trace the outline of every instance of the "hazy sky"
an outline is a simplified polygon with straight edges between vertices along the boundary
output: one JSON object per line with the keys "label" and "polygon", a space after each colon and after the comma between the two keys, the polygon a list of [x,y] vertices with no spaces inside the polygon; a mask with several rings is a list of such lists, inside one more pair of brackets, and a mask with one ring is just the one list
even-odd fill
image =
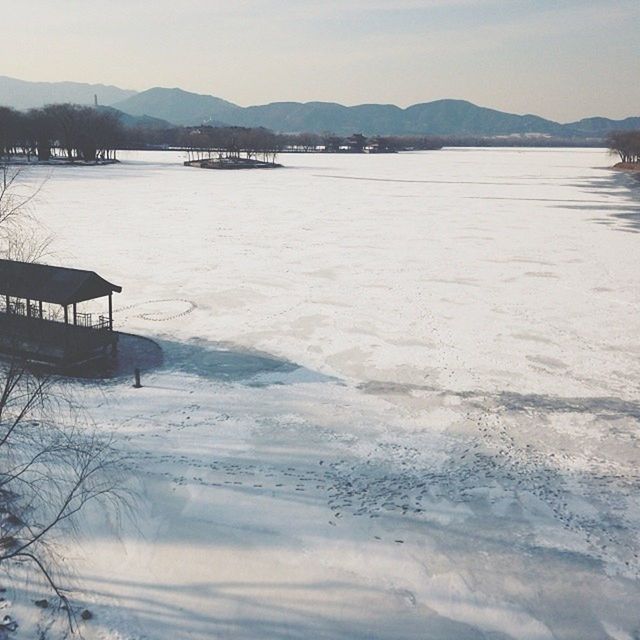
{"label": "hazy sky", "polygon": [[139,90],[155,86],[176,86],[200,93],[209,93],[243,105],[283,100],[320,100],[354,104],[369,102],[395,103],[401,106],[447,97],[467,99],[481,105],[521,113],[531,112],[563,122],[594,114],[615,117],[640,114],[640,0],[100,0],[0,0],[6,22],[0,40],[0,74],[30,80],[98,82]]}

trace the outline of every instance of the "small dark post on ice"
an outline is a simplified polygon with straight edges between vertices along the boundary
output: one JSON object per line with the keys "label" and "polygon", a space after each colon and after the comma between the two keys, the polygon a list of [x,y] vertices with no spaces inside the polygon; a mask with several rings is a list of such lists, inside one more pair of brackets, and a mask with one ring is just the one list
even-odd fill
{"label": "small dark post on ice", "polygon": [[142,387],[140,379],[140,371],[139,367],[134,369],[134,373],[135,379],[134,388],[140,388]]}

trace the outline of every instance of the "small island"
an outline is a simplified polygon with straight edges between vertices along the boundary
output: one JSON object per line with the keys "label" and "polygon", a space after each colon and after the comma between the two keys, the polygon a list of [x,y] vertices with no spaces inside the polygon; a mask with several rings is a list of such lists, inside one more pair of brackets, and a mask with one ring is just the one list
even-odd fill
{"label": "small island", "polygon": [[612,132],[608,137],[608,144],[611,151],[618,154],[620,161],[614,165],[614,169],[625,171],[633,173],[635,178],[640,180],[640,131],[631,130],[627,131]]}
{"label": "small island", "polygon": [[281,146],[279,138],[275,133],[263,128],[221,127],[203,126],[187,130],[184,143],[188,158],[184,163],[185,166],[207,169],[229,170],[244,169],[267,169],[280,168],[284,165],[276,163],[276,158]]}
{"label": "small island", "polygon": [[284,166],[275,162],[267,162],[253,158],[229,156],[220,154],[217,158],[208,158],[200,160],[184,161],[185,166],[197,167],[207,169],[217,169],[221,170],[234,169],[264,169],[281,168]]}

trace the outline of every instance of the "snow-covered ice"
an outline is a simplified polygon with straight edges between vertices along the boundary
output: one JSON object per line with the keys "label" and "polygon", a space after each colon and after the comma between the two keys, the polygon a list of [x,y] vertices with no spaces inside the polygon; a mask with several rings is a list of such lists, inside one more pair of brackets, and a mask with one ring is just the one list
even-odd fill
{"label": "snow-covered ice", "polygon": [[[267,172],[216,172],[182,167],[179,152],[129,153],[121,165],[31,170],[29,181],[49,176],[39,197],[37,216],[54,236],[52,261],[92,269],[124,288],[115,303],[117,329],[156,338],[165,351],[165,366],[143,374],[143,390],[132,389],[130,378],[78,386],[76,392],[99,426],[129,458],[131,485],[139,492],[134,523],[96,510],[67,551],[77,601],[96,615],[82,626],[86,638],[373,639],[640,638],[640,474],[639,469],[640,381],[640,191],[631,177],[608,170],[612,160],[603,150],[448,149],[434,152],[371,156],[282,155],[286,169]],[[50,611],[41,611],[37,623],[46,626]]]}

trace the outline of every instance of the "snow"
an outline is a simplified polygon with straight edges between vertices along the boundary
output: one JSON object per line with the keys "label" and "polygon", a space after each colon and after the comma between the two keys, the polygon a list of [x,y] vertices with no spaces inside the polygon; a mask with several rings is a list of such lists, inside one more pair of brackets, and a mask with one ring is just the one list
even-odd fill
{"label": "snow", "polygon": [[[638,242],[640,223],[637,186],[628,176],[608,170],[611,160],[603,150],[448,149],[433,152],[370,156],[298,154],[280,157],[286,169],[267,172],[217,172],[182,167],[179,152],[128,153],[121,165],[30,170],[29,181],[45,180],[36,215],[54,237],[52,261],[92,269],[124,288],[115,301],[117,329],[155,338],[165,350],[163,367],[143,373],[143,389],[132,389],[132,377],[96,384],[76,383],[76,394],[98,425],[129,458],[128,482],[137,492],[133,522],[93,508],[77,537],[67,543],[64,567],[72,573],[75,603],[95,613],[81,628],[88,639],[259,638],[465,639],[630,638],[640,634],[638,446],[640,355]],[[20,607],[23,638],[53,614]],[[45,591],[33,585],[33,598]]]}

